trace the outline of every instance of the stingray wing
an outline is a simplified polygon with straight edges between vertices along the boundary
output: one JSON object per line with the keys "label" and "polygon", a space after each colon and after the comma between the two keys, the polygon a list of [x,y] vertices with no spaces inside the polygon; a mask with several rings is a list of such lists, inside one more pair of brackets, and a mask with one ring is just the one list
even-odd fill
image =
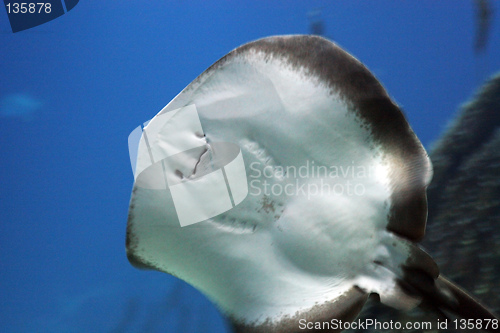
{"label": "stingray wing", "polygon": [[[135,166],[142,171],[152,169],[136,177],[130,205],[127,232],[127,255],[133,265],[171,273],[185,280],[201,290],[233,317],[255,322],[266,312],[274,323],[288,313],[309,313],[317,302],[333,302],[341,314],[355,312],[370,290],[354,297],[352,291],[367,265],[375,265],[370,246],[376,251],[381,230],[389,231],[412,241],[420,240],[424,234],[427,213],[425,191],[431,177],[431,164],[425,151],[400,110],[374,76],[356,59],[328,40],[314,36],[277,36],[263,39],[243,45],[219,60],[190,84],[145,127],[139,147],[146,157]],[[252,180],[269,181],[271,187],[277,184],[283,189],[319,186],[318,176],[292,182],[288,176],[305,164],[314,171],[314,166],[339,167],[344,172],[355,165],[366,170],[375,170],[374,174],[357,182],[368,191],[364,198],[313,196],[314,200],[301,193],[268,195],[262,192],[252,196]],[[215,148],[218,141],[233,144],[240,148],[248,184],[248,194],[235,195],[241,188],[233,187],[229,168],[218,173],[227,187],[203,187],[204,191],[182,189],[202,198],[192,199],[193,207],[203,206],[199,213],[208,219],[182,228],[180,212],[192,213],[189,208],[172,205],[179,192],[172,191],[172,184],[211,184],[204,177],[214,162],[221,171],[226,150]],[[186,153],[177,151],[167,144],[168,131],[154,130],[168,117],[169,121],[182,114],[189,118],[182,133]],[[211,211],[210,199],[226,196],[226,190],[230,198],[227,211]],[[327,179],[328,186],[347,185],[347,180]],[[438,275],[431,259],[424,269]],[[347,249],[357,264],[347,261],[342,251]],[[403,246],[404,255],[411,256],[414,248]],[[189,116],[194,106],[198,118]],[[152,160],[156,153],[163,157]],[[305,225],[303,221],[316,221]]]}

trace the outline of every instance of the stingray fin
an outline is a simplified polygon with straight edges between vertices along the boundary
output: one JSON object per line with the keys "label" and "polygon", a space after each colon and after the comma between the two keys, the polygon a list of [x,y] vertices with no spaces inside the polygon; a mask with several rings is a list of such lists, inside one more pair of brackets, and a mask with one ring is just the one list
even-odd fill
{"label": "stingray fin", "polygon": [[[237,321],[232,321],[233,329],[234,333],[288,333],[311,332],[322,332],[327,333],[342,332],[331,323],[335,320],[345,322],[349,322],[355,319],[359,314],[364,305],[369,298],[369,294],[354,286],[333,301],[318,305],[304,313],[298,313],[292,317],[286,317],[277,322],[272,323],[268,322],[256,326],[240,323]],[[320,329],[317,325],[321,325]]]}
{"label": "stingray fin", "polygon": [[[498,316],[486,308],[483,304],[468,293],[463,289],[451,281],[441,275],[436,281],[436,289],[440,290],[440,294],[446,293],[454,298],[452,303],[446,303],[442,305],[443,310],[451,312],[465,319],[479,319],[483,320],[487,319],[494,320],[500,320]],[[495,332],[498,330],[490,327],[487,331]]]}

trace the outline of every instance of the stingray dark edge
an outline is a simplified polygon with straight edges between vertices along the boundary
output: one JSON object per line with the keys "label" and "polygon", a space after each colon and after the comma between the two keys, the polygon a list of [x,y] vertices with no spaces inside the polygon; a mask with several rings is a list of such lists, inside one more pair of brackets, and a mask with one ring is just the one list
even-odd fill
{"label": "stingray dark edge", "polygon": [[431,165],[425,150],[412,130],[400,109],[391,99],[381,84],[363,64],[332,42],[322,37],[306,35],[290,35],[269,37],[246,44],[232,51],[208,68],[199,78],[203,78],[221,67],[236,56],[243,56],[250,52],[260,52],[270,59],[277,58],[284,60],[297,71],[302,69],[328,86],[333,93],[339,94],[345,103],[352,106],[352,110],[370,130],[375,142],[379,143],[385,151],[389,151],[395,162],[405,167],[391,176],[393,190],[390,216],[387,229],[413,241],[419,241],[424,237],[427,215],[426,186],[432,172]]}

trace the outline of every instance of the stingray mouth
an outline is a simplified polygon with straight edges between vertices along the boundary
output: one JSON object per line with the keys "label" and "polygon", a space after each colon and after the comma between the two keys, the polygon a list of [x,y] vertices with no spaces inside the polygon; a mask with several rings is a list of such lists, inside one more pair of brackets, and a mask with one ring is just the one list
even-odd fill
{"label": "stingray mouth", "polygon": [[245,220],[230,216],[230,214],[222,214],[214,218],[209,219],[201,223],[200,226],[201,227],[205,225],[214,227],[220,231],[227,233],[242,234],[251,234],[257,232],[259,227],[257,223],[251,221]]}

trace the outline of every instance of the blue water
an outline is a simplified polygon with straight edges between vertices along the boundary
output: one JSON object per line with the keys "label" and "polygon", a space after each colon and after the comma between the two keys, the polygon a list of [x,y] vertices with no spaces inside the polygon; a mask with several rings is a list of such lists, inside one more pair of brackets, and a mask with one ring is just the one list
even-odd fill
{"label": "blue water", "polygon": [[[12,34],[4,9],[0,11],[0,332],[227,332],[223,319],[209,302],[192,288],[166,274],[134,269],[126,259],[124,246],[128,204],[133,178],[128,155],[127,138],[131,130],[154,115],[207,67],[232,49],[248,41],[275,34],[307,33],[309,28],[307,13],[320,6],[326,34],[367,65],[380,79],[393,97],[404,109],[412,126],[427,148],[439,137],[460,104],[470,97],[481,81],[500,68],[500,17],[496,14],[487,51],[478,57],[474,52],[474,1],[459,0],[435,1],[188,1],[81,1],[74,9],[56,20],[23,32]],[[500,3],[493,1],[496,12],[500,14]]]}

